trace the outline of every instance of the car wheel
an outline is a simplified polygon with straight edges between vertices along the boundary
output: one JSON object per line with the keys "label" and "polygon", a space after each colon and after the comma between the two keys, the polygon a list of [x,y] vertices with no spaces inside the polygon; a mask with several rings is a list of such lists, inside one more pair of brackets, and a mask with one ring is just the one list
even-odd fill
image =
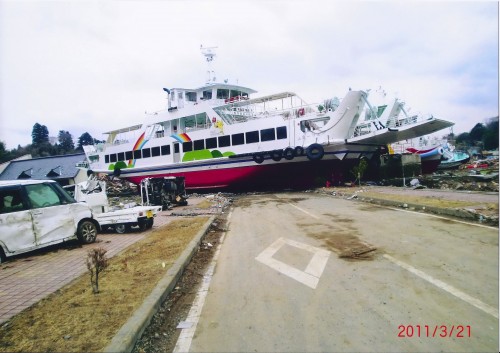
{"label": "car wheel", "polygon": [[97,228],[95,224],[92,222],[87,220],[82,222],[81,222],[78,228],[77,232],[77,236],[80,242],[84,243],[82,244],[87,244],[92,243],[95,241],[97,234]]}
{"label": "car wheel", "polygon": [[115,226],[115,231],[120,234],[123,234],[129,231],[130,231],[130,226],[127,224],[119,224]]}

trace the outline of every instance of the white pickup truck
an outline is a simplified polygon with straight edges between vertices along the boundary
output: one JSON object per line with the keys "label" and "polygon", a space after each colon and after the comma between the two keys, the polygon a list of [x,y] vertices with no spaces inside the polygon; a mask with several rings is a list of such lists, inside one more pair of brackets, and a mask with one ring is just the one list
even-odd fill
{"label": "white pickup truck", "polygon": [[110,228],[114,229],[118,233],[123,233],[127,232],[133,227],[138,226],[141,231],[153,227],[154,219],[158,212],[162,210],[162,206],[137,206],[118,208],[113,208],[109,206],[106,190],[106,182],[90,178],[85,182],[64,187],[78,202],[86,202],[91,209],[93,217],[99,224],[102,230]]}

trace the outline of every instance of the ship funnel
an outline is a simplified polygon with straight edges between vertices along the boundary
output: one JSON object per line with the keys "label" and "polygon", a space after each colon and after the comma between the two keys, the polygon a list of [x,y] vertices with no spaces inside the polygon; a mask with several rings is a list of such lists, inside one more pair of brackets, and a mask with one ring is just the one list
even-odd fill
{"label": "ship funnel", "polygon": [[364,106],[364,98],[366,97],[366,93],[362,91],[354,91],[350,90],[342,100],[337,108],[333,113],[328,123],[316,132],[321,133],[328,131],[328,135],[335,140],[344,140],[348,138],[352,135],[357,124],[363,108]]}

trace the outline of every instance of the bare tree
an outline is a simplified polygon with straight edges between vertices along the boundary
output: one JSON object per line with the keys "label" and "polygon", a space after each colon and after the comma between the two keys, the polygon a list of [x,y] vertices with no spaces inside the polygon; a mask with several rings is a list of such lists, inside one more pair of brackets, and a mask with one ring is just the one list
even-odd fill
{"label": "bare tree", "polygon": [[90,273],[90,278],[93,291],[94,295],[95,294],[99,293],[99,275],[104,269],[108,267],[108,260],[106,257],[106,252],[108,251],[101,247],[95,248],[89,250],[87,254],[87,262],[86,260],[87,267]]}

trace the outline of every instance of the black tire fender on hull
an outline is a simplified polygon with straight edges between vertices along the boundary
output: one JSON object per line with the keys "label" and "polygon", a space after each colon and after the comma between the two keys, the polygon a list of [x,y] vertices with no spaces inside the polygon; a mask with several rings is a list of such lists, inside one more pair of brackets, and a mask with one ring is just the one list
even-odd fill
{"label": "black tire fender on hull", "polygon": [[276,162],[279,162],[282,158],[283,154],[283,150],[275,150],[270,153],[270,155],[272,160]]}
{"label": "black tire fender on hull", "polygon": [[323,146],[317,143],[315,143],[307,147],[306,152],[307,158],[312,161],[319,160],[323,159],[324,154],[324,150]]}
{"label": "black tire fender on hull", "polygon": [[300,146],[296,146],[294,149],[294,156],[296,157],[305,155],[304,154],[304,148]]}
{"label": "black tire fender on hull", "polygon": [[255,163],[256,162],[257,164],[261,164],[264,160],[264,155],[261,153],[254,153],[252,157]]}
{"label": "black tire fender on hull", "polygon": [[293,148],[289,147],[288,147],[284,150],[283,155],[283,157],[287,160],[291,160],[295,157],[295,153]]}

